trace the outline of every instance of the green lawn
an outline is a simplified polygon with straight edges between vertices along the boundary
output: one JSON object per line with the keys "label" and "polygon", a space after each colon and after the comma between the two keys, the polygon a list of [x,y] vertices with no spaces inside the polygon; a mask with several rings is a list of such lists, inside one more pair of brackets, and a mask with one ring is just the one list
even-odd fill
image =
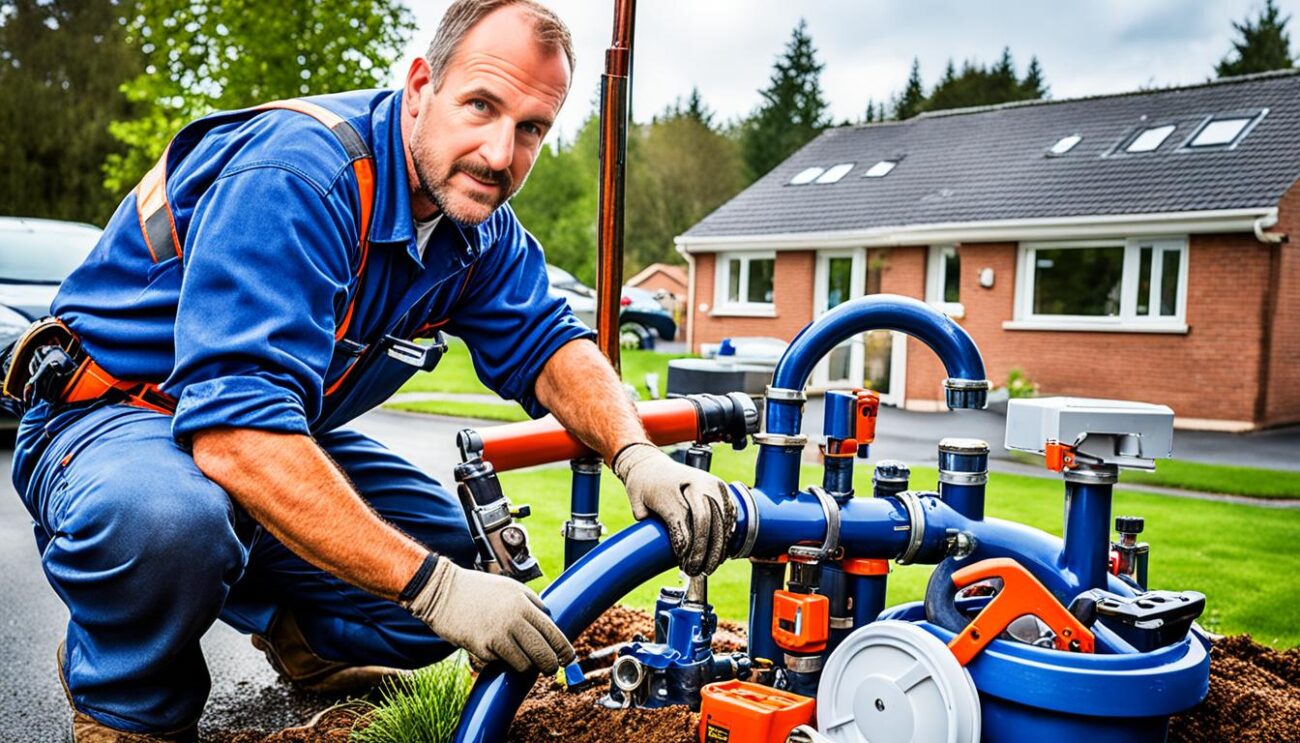
{"label": "green lawn", "polygon": [[[1184,489],[1203,492],[1240,495],[1264,498],[1300,498],[1300,471],[1286,471],[1203,463],[1173,459],[1157,461],[1155,472],[1124,470],[1120,480],[1130,483]],[[1044,465],[1042,457],[1022,452],[1012,452],[1013,459],[1040,467]]]}
{"label": "green lawn", "polygon": [[518,404],[511,402],[503,402],[499,404],[460,401],[456,400],[421,400],[417,401],[397,402],[388,403],[384,407],[410,412],[448,416],[513,422],[525,421],[530,419],[527,413]]}
{"label": "green lawn", "polygon": [[[462,340],[448,336],[448,350],[435,370],[429,373],[419,373],[406,383],[398,392],[433,392],[493,394],[477,379],[467,348]],[[662,397],[666,392],[668,361],[686,356],[638,350],[624,350],[621,355],[622,378],[633,385],[644,398],[649,398],[645,384],[645,373],[652,372],[659,373],[659,392]],[[438,412],[431,409],[420,412]],[[447,413],[455,416],[462,413]]]}
{"label": "green lawn", "polygon": [[[1300,512],[1117,491],[1114,511],[1145,516],[1147,524],[1143,537],[1152,544],[1150,579],[1154,588],[1199,590],[1208,596],[1208,609],[1201,621],[1213,631],[1231,634],[1249,632],[1262,642],[1278,647],[1300,646],[1300,608],[1295,601],[1300,552],[1294,547],[1300,535]],[[525,522],[533,538],[532,545],[547,574],[533,585],[539,590],[562,570],[563,542],[558,532],[568,513],[569,469],[559,467],[502,474],[505,490],[515,504],[530,503],[534,515]],[[1037,477],[991,474],[987,510],[989,515],[1030,524],[1057,535],[1061,533],[1063,487],[1060,482]],[[710,598],[723,618],[744,620],[747,612],[748,566],[743,560],[726,563],[710,581]],[[619,482],[607,472],[602,479],[602,520],[610,532],[633,523]],[[889,604],[920,599],[930,568],[923,566],[896,567],[890,581]],[[738,453],[716,446],[714,472],[724,479],[753,482],[754,448]],[[630,594],[626,603],[650,609],[659,586],[678,582],[673,573],[667,573]],[[934,469],[914,468],[913,488],[933,488],[937,477]],[[869,491],[870,466],[858,466],[858,489]],[[805,466],[802,482],[820,482],[820,467]]]}

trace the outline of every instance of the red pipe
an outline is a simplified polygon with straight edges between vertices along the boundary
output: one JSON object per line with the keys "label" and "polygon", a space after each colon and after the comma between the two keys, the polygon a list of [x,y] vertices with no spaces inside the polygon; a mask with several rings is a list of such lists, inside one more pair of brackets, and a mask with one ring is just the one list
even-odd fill
{"label": "red pipe", "polygon": [[[593,454],[592,450],[563,428],[553,416],[549,415],[537,420],[487,428],[478,432],[482,445],[482,458],[491,463],[498,472],[553,462],[564,461]],[[662,446],[697,440],[699,426],[696,407],[689,399],[676,398],[664,400],[637,403],[637,409],[651,441]]]}

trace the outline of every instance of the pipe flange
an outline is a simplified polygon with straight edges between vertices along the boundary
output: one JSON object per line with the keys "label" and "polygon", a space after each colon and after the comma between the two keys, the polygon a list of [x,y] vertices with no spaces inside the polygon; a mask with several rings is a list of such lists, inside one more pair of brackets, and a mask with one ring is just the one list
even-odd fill
{"label": "pipe flange", "polygon": [[965,472],[940,469],[938,473],[938,482],[953,485],[977,486],[987,484],[988,480],[988,472]]}
{"label": "pipe flange", "polygon": [[896,559],[897,564],[904,565],[911,564],[920,550],[924,541],[925,521],[918,493],[913,491],[904,491],[886,496],[899,501],[908,512],[909,520],[909,542],[902,555]]}
{"label": "pipe flange", "polygon": [[597,457],[581,457],[570,460],[570,466],[572,471],[576,473],[592,475],[598,475],[601,473],[602,461]]}
{"label": "pipe flange", "polygon": [[746,532],[739,551],[732,557],[740,559],[749,557],[752,553],[758,536],[760,518],[756,502],[747,485],[740,481],[736,481],[729,484],[733,491],[742,502],[746,515]]}
{"label": "pipe flange", "polygon": [[807,436],[802,434],[793,435],[777,434],[763,432],[754,435],[754,441],[760,445],[769,445],[802,449],[807,443]]}
{"label": "pipe flange", "polygon": [[854,629],[854,621],[852,617],[839,617],[831,616],[829,619],[829,627],[832,629]]}
{"label": "pipe flange", "polygon": [[594,541],[599,539],[604,531],[603,525],[597,520],[590,518],[575,517],[563,524],[561,531],[562,536],[566,539],[581,541]]}
{"label": "pipe flange", "polygon": [[797,402],[802,403],[806,401],[806,393],[802,390],[797,390],[775,387],[768,385],[765,389],[765,397],[769,400],[773,400],[787,402]]}
{"label": "pipe flange", "polygon": [[821,671],[824,665],[824,656],[820,655],[814,655],[806,656],[783,653],[783,664],[787,670],[797,673],[815,673]]}
{"label": "pipe flange", "polygon": [[1081,464],[1073,468],[1066,469],[1063,473],[1065,481],[1083,484],[1106,485],[1112,485],[1118,483],[1118,467],[1114,465],[1097,465]]}

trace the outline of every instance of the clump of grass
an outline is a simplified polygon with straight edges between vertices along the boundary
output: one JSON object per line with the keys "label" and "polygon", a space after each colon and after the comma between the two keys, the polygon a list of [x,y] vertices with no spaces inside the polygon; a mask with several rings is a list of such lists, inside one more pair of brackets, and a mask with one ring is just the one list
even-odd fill
{"label": "clump of grass", "polygon": [[351,740],[361,743],[446,743],[452,740],[472,683],[470,669],[464,652],[458,652],[442,662],[416,671],[410,676],[387,681],[381,689],[381,700],[361,719],[365,722],[351,733]]}

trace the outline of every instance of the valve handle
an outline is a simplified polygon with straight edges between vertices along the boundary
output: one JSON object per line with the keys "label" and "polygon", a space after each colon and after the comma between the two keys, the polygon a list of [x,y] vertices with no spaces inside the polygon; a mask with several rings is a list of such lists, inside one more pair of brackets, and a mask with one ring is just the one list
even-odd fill
{"label": "valve handle", "polygon": [[1047,624],[1055,634],[1054,642],[1058,650],[1094,653],[1095,641],[1094,634],[1072,614],[1026,569],[1012,558],[993,558],[976,563],[953,573],[952,580],[958,590],[983,580],[998,578],[1002,580],[1002,588],[970,623],[948,645],[960,664],[965,666],[1014,621],[1021,616],[1032,615]]}

